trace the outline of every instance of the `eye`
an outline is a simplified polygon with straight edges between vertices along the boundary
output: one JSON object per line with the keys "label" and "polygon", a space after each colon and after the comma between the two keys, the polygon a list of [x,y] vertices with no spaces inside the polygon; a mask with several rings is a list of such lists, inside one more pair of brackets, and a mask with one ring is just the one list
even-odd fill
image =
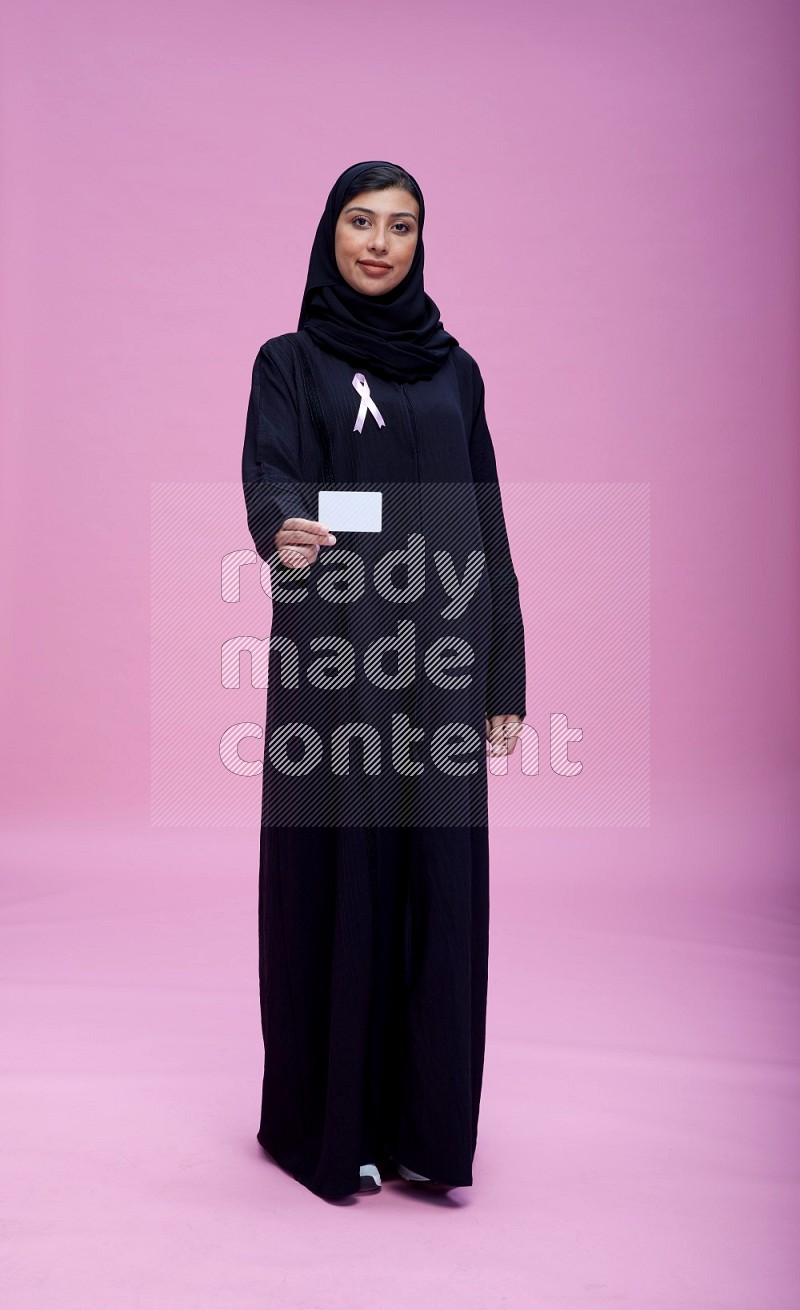
{"label": "eye", "polygon": [[[359,226],[362,222],[368,224],[370,219],[363,215],[355,215],[351,221],[352,225]],[[393,226],[397,228],[403,229],[402,235],[409,234],[411,230],[410,225],[404,222],[400,221]]]}

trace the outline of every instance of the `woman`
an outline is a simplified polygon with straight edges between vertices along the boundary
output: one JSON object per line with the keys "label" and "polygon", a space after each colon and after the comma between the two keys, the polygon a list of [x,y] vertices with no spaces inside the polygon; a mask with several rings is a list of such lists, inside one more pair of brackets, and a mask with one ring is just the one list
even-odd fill
{"label": "woman", "polygon": [[[497,755],[512,750],[525,713],[524,633],[478,365],[441,323],[438,308],[423,289],[424,197],[410,173],[385,161],[364,161],[345,170],[332,187],[314,240],[298,328],[262,345],[253,368],[242,468],[249,527],[260,556],[270,562],[273,593],[259,880],[259,982],[265,1057],[259,1141],[272,1158],[314,1193],[327,1199],[378,1188],[387,1171],[419,1186],[471,1186],[484,1056],[488,953],[489,875],[486,738]],[[358,492],[354,501],[328,500],[334,523],[319,511],[319,491]]]}

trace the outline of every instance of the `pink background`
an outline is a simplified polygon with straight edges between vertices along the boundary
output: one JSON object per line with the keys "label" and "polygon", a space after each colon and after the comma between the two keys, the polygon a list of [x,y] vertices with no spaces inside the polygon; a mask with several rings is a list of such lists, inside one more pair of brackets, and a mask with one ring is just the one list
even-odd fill
{"label": "pink background", "polygon": [[[3,828],[4,1136],[13,1191],[4,1220],[14,1307],[341,1306],[585,1307],[624,1303],[642,1310],[793,1310],[798,1301],[797,1063],[798,629],[798,9],[786,0],[634,0],[362,5],[34,3],[3,19],[2,398]],[[426,283],[448,326],[481,364],[501,476],[514,484],[650,484],[650,825],[497,827],[493,839],[493,932],[486,1081],[474,1187],[434,1203],[393,1185],[350,1206],[327,1206],[277,1171],[255,1144],[261,1068],[255,917],[258,827],[150,826],[150,495],[152,483],[237,482],[251,364],[264,339],[295,328],[312,237],[330,184],[349,163],[375,156],[407,165],[426,193]],[[548,560],[527,561],[516,551],[527,629]]]}

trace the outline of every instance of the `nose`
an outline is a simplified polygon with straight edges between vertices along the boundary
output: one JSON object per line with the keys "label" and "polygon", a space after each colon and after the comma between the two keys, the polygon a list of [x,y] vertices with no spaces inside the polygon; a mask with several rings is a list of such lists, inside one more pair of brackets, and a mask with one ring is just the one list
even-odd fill
{"label": "nose", "polygon": [[385,253],[388,247],[388,243],[384,228],[376,226],[373,230],[370,242],[368,244],[370,251],[377,253]]}

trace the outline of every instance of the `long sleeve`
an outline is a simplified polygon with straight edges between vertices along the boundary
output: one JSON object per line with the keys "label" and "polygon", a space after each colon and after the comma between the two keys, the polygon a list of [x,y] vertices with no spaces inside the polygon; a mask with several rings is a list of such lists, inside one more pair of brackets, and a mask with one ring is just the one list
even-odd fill
{"label": "long sleeve", "polygon": [[477,364],[473,359],[473,413],[470,440],[470,458],[492,597],[492,634],[487,686],[486,715],[517,714],[524,718],[526,711],[526,676],[524,631],[517,578],[510,553],[493,445],[485,414],[485,387]]}
{"label": "long sleeve", "polygon": [[[275,534],[288,517],[314,518],[301,477],[301,434],[294,379],[287,359],[271,339],[261,347],[254,363],[246,420],[242,465],[242,477],[249,529],[259,555],[266,560],[275,554]],[[277,559],[274,564],[283,572],[284,566]]]}

